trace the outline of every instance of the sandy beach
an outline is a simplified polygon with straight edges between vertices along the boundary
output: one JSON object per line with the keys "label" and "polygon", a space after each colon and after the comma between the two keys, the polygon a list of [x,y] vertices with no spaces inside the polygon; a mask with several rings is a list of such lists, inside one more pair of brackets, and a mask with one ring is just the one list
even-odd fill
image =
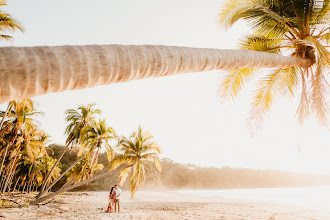
{"label": "sandy beach", "polygon": [[330,220],[330,209],[328,212],[312,209],[307,209],[296,206],[272,203],[256,202],[244,200],[222,198],[218,198],[207,196],[196,196],[186,195],[173,191],[160,192],[142,191],[137,192],[134,199],[130,199],[129,193],[124,191],[121,205],[121,213],[104,213],[107,203],[107,192],[80,192],[66,193],[57,197],[46,205],[1,209],[0,214],[4,219],[103,219],[209,219],[232,220],[253,220],[257,219],[264,220],[304,220],[309,219],[326,220]]}

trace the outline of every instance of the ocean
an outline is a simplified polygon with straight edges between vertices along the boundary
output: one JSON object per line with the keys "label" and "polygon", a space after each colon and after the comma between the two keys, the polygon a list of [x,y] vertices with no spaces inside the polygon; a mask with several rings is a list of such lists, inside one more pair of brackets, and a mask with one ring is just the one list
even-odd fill
{"label": "ocean", "polygon": [[274,188],[261,188],[239,189],[210,190],[181,190],[176,192],[180,194],[193,195],[212,197],[223,198],[238,199],[238,200],[259,202],[276,203],[295,206],[303,208],[316,210],[323,211],[330,211],[330,186],[328,185],[326,186],[300,187]]}

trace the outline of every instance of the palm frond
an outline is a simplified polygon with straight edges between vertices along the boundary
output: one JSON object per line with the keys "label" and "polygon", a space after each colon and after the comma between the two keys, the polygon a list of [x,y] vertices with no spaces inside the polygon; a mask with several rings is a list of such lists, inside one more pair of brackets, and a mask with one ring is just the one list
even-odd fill
{"label": "palm frond", "polygon": [[281,81],[281,73],[282,75],[281,69],[277,69],[271,74],[265,77],[260,80],[254,95],[253,100],[252,107],[248,121],[248,126],[252,135],[259,129],[260,129],[263,121],[264,116],[269,112],[272,104],[276,96],[279,94],[280,90],[279,82]]}
{"label": "palm frond", "polygon": [[328,121],[329,113],[330,111],[328,97],[329,99],[329,88],[330,88],[329,84],[323,74],[322,75],[323,67],[322,62],[319,62],[316,72],[312,79],[312,89],[310,97],[311,103],[311,112],[314,116],[322,125],[326,126]]}
{"label": "palm frond", "polygon": [[119,186],[122,186],[126,179],[128,175],[132,168],[133,167],[128,167],[123,169],[122,169],[119,174]]}
{"label": "palm frond", "polygon": [[[309,103],[307,93],[306,82],[305,77],[303,72],[301,72],[302,86],[302,90],[301,94],[300,103],[298,107],[297,112],[296,112],[298,120],[300,124],[303,124],[305,120],[306,120],[310,113],[309,108]],[[308,71],[307,69],[306,71]]]}
{"label": "palm frond", "polygon": [[222,100],[226,100],[230,97],[233,101],[237,97],[241,89],[242,89],[246,82],[253,78],[253,76],[257,73],[259,69],[255,68],[244,68],[242,69],[229,71],[223,75],[220,79],[220,85],[218,90],[218,94]]}
{"label": "palm frond", "polygon": [[301,69],[297,67],[290,67],[288,68],[284,68],[280,71],[282,71],[281,81],[283,81],[279,83],[281,94],[289,94],[290,97],[294,97],[294,95],[297,89],[299,81],[299,77]]}

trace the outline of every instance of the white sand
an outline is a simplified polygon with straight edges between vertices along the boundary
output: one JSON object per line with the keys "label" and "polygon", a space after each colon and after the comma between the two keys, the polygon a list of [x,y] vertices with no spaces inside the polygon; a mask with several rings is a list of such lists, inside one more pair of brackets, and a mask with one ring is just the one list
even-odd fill
{"label": "white sand", "polygon": [[67,193],[62,195],[47,205],[35,206],[31,206],[23,208],[18,208],[4,209],[0,210],[0,215],[7,219],[69,219],[78,219],[80,220],[87,219],[91,220],[98,219],[168,219],[172,220],[179,219],[202,219],[235,220],[306,220],[310,219],[325,220],[330,220],[330,211],[321,211],[301,208],[297,206],[290,206],[281,204],[254,202],[253,201],[235,200],[224,198],[216,198],[212,197],[183,195],[176,192],[159,192],[141,191],[136,193],[134,200],[130,199],[128,192],[124,192],[121,202],[121,213],[105,213],[108,192]]}

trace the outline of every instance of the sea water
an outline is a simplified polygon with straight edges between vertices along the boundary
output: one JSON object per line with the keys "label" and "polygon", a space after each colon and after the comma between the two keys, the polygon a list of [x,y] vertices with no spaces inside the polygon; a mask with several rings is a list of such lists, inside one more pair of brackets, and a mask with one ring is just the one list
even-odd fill
{"label": "sea water", "polygon": [[239,189],[210,190],[188,190],[176,191],[180,194],[193,195],[221,198],[226,198],[258,202],[277,203],[286,205],[290,205],[297,206],[303,208],[316,210],[321,211],[330,211],[330,185],[327,186],[300,187],[276,188],[261,188]]}

